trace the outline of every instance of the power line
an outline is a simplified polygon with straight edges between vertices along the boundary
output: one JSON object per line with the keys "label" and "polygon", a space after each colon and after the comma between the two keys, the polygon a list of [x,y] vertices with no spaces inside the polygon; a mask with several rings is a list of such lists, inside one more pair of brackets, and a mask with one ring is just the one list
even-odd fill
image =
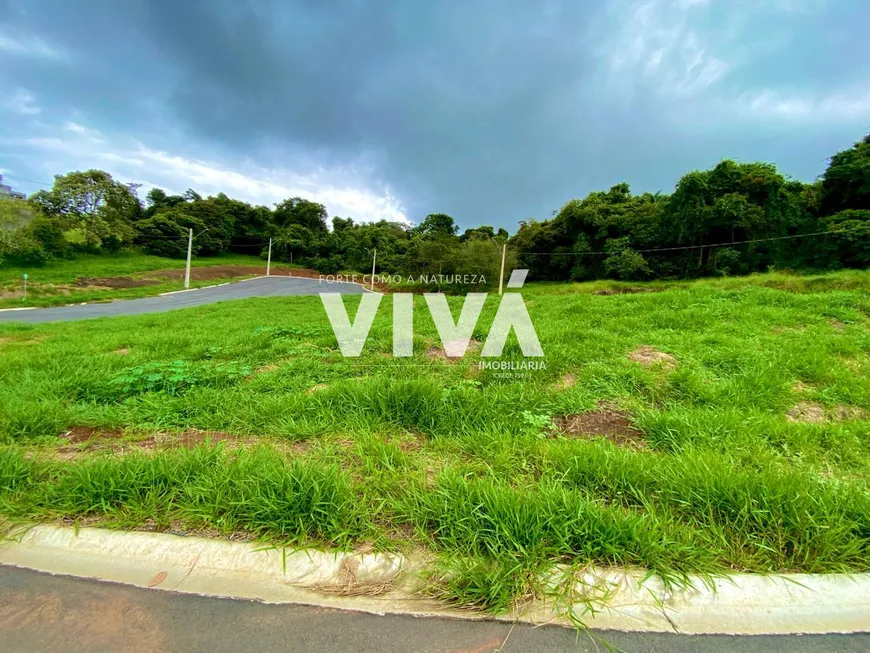
{"label": "power line", "polygon": [[10,178],[19,182],[23,182],[30,183],[50,188],[54,185],[51,183],[39,182],[39,181],[23,178],[16,175],[10,174],[4,172],[1,176],[5,178]]}
{"label": "power line", "polygon": [[[740,241],[684,246],[667,247],[663,248],[640,249],[632,250],[641,253],[652,253],[656,252],[699,249],[705,248],[726,247],[737,245],[793,239],[807,237],[845,233],[863,228],[861,227],[853,227],[855,228],[792,235]],[[611,251],[592,251],[588,252],[517,252],[522,256],[573,256],[596,255],[609,255],[616,252]]]}

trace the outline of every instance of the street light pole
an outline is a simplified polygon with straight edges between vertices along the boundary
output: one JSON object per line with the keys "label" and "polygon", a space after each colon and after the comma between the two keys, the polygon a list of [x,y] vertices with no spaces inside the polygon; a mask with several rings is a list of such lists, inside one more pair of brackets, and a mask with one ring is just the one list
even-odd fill
{"label": "street light pole", "polygon": [[184,288],[185,290],[189,289],[190,281],[191,255],[192,257],[193,228],[189,228],[189,235],[187,253],[185,273],[184,280]]}
{"label": "street light pole", "polygon": [[[506,241],[502,245],[502,252],[500,269],[499,286],[499,295],[503,295],[503,285],[505,265],[506,253],[506,248],[507,244]],[[499,241],[494,238],[491,238],[496,245]]]}
{"label": "street light pole", "polygon": [[375,266],[376,264],[376,254],[377,252],[376,247],[373,251],[373,263],[372,267],[371,286],[371,290],[374,291]]}
{"label": "street light pole", "polygon": [[499,295],[503,295],[503,285],[505,264],[506,252],[506,244],[507,243],[503,244],[503,249],[502,253],[500,273],[499,284]]}
{"label": "street light pole", "polygon": [[[185,290],[189,289],[191,264],[192,250],[192,245],[194,238],[193,229],[189,228],[189,234],[186,265],[184,279],[184,288]],[[197,236],[208,231],[208,227],[201,232]]]}
{"label": "street light pole", "polygon": [[271,253],[272,245],[272,238],[269,239],[269,244],[267,260],[266,277],[270,276]]}

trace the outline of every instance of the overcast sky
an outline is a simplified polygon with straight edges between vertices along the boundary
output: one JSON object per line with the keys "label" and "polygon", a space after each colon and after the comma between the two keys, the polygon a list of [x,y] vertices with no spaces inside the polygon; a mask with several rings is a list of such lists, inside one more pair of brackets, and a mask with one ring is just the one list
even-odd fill
{"label": "overcast sky", "polygon": [[784,174],[809,182],[824,170],[827,157],[870,132],[870,2],[863,0],[139,0],[0,0],[0,171],[14,187],[32,193],[59,172],[100,167],[122,180],[179,192],[189,187],[266,205],[296,194],[325,203],[331,215],[420,221],[428,212],[448,212],[464,227],[485,223],[515,231],[519,219],[545,219],[570,199],[626,180],[635,192],[669,191],[687,170],[710,167],[723,158],[773,161]]}

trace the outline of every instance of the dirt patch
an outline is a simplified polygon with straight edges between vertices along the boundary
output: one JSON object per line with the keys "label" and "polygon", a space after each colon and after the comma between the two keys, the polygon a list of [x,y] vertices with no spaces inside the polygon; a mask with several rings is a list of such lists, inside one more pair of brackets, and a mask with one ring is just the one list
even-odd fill
{"label": "dirt patch", "polygon": [[316,384],[305,391],[306,394],[312,394],[328,388],[329,386],[326,384]]}
{"label": "dirt patch", "polygon": [[75,286],[82,287],[104,289],[123,289],[144,287],[158,285],[161,281],[150,279],[137,279],[130,277],[111,277],[101,278],[79,277],[74,283]]}
{"label": "dirt patch", "polygon": [[416,432],[406,432],[394,441],[398,448],[405,453],[415,453],[420,450],[422,446],[428,439],[428,438],[425,434]]}
{"label": "dirt patch", "polygon": [[613,288],[603,289],[591,292],[590,294],[600,296],[609,296],[622,294],[655,293],[662,292],[666,289],[662,288],[629,287],[631,288]]}
{"label": "dirt patch", "polygon": [[129,349],[127,348],[120,348],[118,349],[113,351],[112,353],[116,355],[123,356],[125,356],[129,354]]}
{"label": "dirt patch", "polygon": [[787,412],[787,419],[792,422],[815,423],[821,423],[826,421],[825,411],[823,406],[810,402],[800,402]]}
{"label": "dirt patch", "polygon": [[835,319],[830,321],[830,326],[836,330],[840,330],[840,331],[844,329],[846,325],[838,320]]}
{"label": "dirt patch", "polygon": [[60,436],[65,439],[71,444],[76,444],[88,442],[94,439],[119,439],[124,437],[123,431],[119,429],[109,430],[111,431],[85,426],[74,426]]}
{"label": "dirt patch", "polygon": [[801,381],[796,381],[791,387],[791,391],[798,393],[809,392],[812,388],[811,386]]}
{"label": "dirt patch", "polygon": [[[445,348],[434,346],[427,349],[426,354],[427,358],[437,358],[451,362],[455,362],[461,360],[462,356],[456,357],[451,357],[446,354]],[[469,355],[479,353],[484,344],[480,341],[475,339],[471,339],[463,355]],[[452,345],[454,343],[447,343]]]}
{"label": "dirt patch", "polygon": [[829,413],[835,420],[840,421],[866,419],[867,413],[862,409],[857,407],[851,406],[837,405]]}
{"label": "dirt patch", "polygon": [[828,409],[818,403],[810,402],[800,402],[794,406],[787,412],[786,417],[788,421],[802,423],[822,423],[832,421],[843,421],[865,419],[867,416],[865,411],[860,408],[852,406],[839,405]]}
{"label": "dirt patch", "polygon": [[[265,275],[265,261],[262,266],[224,265],[201,267],[192,267],[190,276],[191,280],[210,280],[254,275],[259,276]],[[147,277],[152,279],[179,280],[184,279],[184,269],[165,269],[147,273]],[[287,271],[273,271],[272,274],[276,276],[287,276]],[[297,270],[293,270],[294,276],[305,276],[302,274],[296,275]],[[316,275],[316,272],[307,270],[297,272],[310,272]]]}
{"label": "dirt patch", "polygon": [[565,390],[575,386],[578,380],[576,375],[572,373],[565,373],[561,378],[554,386],[556,390]]}
{"label": "dirt patch", "polygon": [[667,370],[672,369],[677,366],[677,361],[672,355],[659,351],[652,347],[648,346],[640,346],[631,352],[628,356],[629,359],[646,367],[650,367],[655,365],[659,365]]}
{"label": "dirt patch", "polygon": [[637,449],[644,448],[646,444],[643,432],[633,426],[628,413],[601,403],[596,410],[578,414],[562,415],[556,416],[553,421],[557,430],[564,435],[577,438],[586,438],[603,437],[621,446]]}
{"label": "dirt patch", "polygon": [[193,448],[208,441],[214,444],[220,442],[228,442],[236,444],[250,444],[250,439],[237,435],[224,432],[193,429],[189,429],[178,435],[169,435],[162,438],[155,438],[157,444],[161,444],[168,448]]}
{"label": "dirt patch", "polygon": [[271,274],[282,276],[291,276],[295,277],[319,279],[320,273],[315,270],[310,269],[298,268],[299,269],[280,270],[276,272],[271,272]]}
{"label": "dirt patch", "polygon": [[227,442],[242,446],[248,446],[254,443],[254,439],[225,432],[189,429],[179,434],[171,433],[157,433],[145,438],[139,439],[128,438],[121,429],[107,430],[83,426],[74,426],[60,436],[67,442],[57,448],[58,453],[68,455],[103,450],[118,452],[141,450],[193,448],[208,441],[212,443]]}
{"label": "dirt patch", "polygon": [[307,454],[311,451],[313,447],[313,443],[308,440],[300,440],[294,442],[290,445],[289,450],[293,455],[299,456],[303,456]]}
{"label": "dirt patch", "polygon": [[426,356],[429,358],[436,358],[446,360],[450,360],[447,356],[445,350],[439,347],[430,347],[426,352]]}

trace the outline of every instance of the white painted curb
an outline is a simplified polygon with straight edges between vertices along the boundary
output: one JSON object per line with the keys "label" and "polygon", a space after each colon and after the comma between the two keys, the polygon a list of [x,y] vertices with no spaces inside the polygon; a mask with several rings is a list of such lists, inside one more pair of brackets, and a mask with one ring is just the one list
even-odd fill
{"label": "white painted curb", "polygon": [[[370,612],[477,619],[492,618],[465,610],[457,610],[420,594],[419,571],[425,568],[425,559],[413,560],[398,554],[327,553],[313,550],[281,550],[254,544],[141,532],[120,532],[91,528],[75,529],[39,525],[0,543],[0,563],[47,572],[202,595],[260,600],[269,603],[298,603]],[[575,614],[589,628],[696,634],[778,634],[845,633],[870,631],[870,574],[840,575],[799,574],[771,576],[736,574],[719,580],[715,591],[697,579],[689,589],[667,589],[659,579],[644,580],[644,570],[593,569],[573,581],[576,595],[592,602],[597,611],[584,615],[584,602],[575,603]],[[564,611],[545,600],[537,599],[519,613],[497,617],[502,620],[571,625]],[[557,582],[564,568],[552,571],[551,582]]]}
{"label": "white painted curb", "polygon": [[166,296],[190,292],[212,288],[227,286],[233,283],[239,283],[252,280],[266,278],[263,276],[259,276],[245,279],[206,286],[199,287],[161,293],[157,296]]}
{"label": "white painted curb", "polygon": [[14,307],[16,308],[12,308],[0,309],[0,312],[21,311],[28,310],[33,310],[39,307]]}

